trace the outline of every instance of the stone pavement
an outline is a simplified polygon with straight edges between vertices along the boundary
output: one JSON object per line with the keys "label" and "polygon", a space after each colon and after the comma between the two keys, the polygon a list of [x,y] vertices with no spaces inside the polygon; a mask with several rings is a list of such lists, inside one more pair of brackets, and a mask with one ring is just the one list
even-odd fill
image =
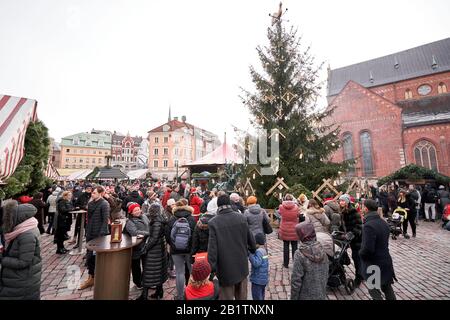
{"label": "stone pavement", "polygon": [[[393,287],[399,300],[437,300],[441,299],[450,300],[450,288],[448,282],[448,275],[450,271],[450,232],[443,230],[438,223],[425,222],[421,221],[417,231],[417,238],[405,239],[401,237],[397,240],[390,240],[390,249],[398,281]],[[83,256],[55,255],[56,247],[53,243],[53,236],[44,234],[41,239],[41,249],[43,260],[43,267],[41,291],[41,299],[46,300],[93,300],[93,288],[81,291],[77,290],[78,284],[70,268],[79,268],[82,282],[87,276],[87,270],[84,266]],[[266,292],[266,300],[284,300],[290,298],[290,275],[292,268],[292,260],[288,270],[282,266],[283,247],[282,241],[277,239],[275,230],[273,234],[268,237],[268,245],[270,260],[270,282]],[[364,283],[351,296],[347,295],[343,287],[335,290],[329,290],[328,296],[329,300],[366,300],[370,298]],[[169,279],[164,286],[164,299],[173,299],[176,291],[174,279]],[[134,299],[139,296],[140,292],[130,281],[130,299]],[[354,272],[352,266],[347,269],[349,277],[354,278]],[[251,299],[250,283],[249,285],[249,299]]]}

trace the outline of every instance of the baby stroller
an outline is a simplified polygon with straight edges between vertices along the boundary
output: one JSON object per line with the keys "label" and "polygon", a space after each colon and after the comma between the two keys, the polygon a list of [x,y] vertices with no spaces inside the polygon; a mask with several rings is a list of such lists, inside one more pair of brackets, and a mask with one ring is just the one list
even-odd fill
{"label": "baby stroller", "polygon": [[329,258],[330,261],[329,274],[327,285],[331,288],[337,288],[343,285],[346,291],[349,295],[353,294],[355,287],[354,280],[346,277],[345,267],[351,264],[350,258],[347,252],[347,250],[354,236],[352,232],[345,233],[345,232],[334,231],[332,235],[334,246],[334,256]]}
{"label": "baby stroller", "polygon": [[399,208],[395,209],[391,217],[389,217],[387,221],[390,229],[391,239],[396,240],[397,239],[399,235],[403,233],[402,226],[403,222],[407,217],[407,212],[405,209],[399,207]]}

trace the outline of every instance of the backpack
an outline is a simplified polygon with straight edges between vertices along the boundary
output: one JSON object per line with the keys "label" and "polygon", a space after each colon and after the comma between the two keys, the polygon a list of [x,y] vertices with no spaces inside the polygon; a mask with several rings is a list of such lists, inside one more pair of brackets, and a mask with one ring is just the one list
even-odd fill
{"label": "backpack", "polygon": [[191,229],[188,220],[185,218],[179,218],[174,224],[171,230],[171,240],[175,250],[180,251],[189,251],[189,246],[191,239]]}

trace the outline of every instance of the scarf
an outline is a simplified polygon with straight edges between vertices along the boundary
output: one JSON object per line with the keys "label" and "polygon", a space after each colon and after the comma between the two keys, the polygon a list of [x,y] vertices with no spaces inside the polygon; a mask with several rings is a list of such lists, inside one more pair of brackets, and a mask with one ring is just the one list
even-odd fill
{"label": "scarf", "polygon": [[23,233],[38,227],[38,222],[36,218],[33,217],[28,219],[14,227],[14,229],[12,232],[8,233],[5,234],[5,247],[7,247],[9,243]]}

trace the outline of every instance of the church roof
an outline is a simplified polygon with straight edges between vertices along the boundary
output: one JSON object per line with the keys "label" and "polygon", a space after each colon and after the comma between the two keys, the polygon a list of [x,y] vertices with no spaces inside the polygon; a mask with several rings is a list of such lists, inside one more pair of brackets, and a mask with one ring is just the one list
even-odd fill
{"label": "church roof", "polygon": [[405,128],[431,124],[446,123],[450,123],[450,93],[441,95],[424,98],[417,100],[410,100],[402,101],[397,103],[402,109],[402,114],[403,124]]}
{"label": "church roof", "polygon": [[392,54],[337,69],[331,70],[328,77],[328,97],[333,96],[339,93],[344,87],[348,81],[352,80],[368,88],[396,82],[432,74],[448,71],[450,70],[450,38],[441,40]]}

